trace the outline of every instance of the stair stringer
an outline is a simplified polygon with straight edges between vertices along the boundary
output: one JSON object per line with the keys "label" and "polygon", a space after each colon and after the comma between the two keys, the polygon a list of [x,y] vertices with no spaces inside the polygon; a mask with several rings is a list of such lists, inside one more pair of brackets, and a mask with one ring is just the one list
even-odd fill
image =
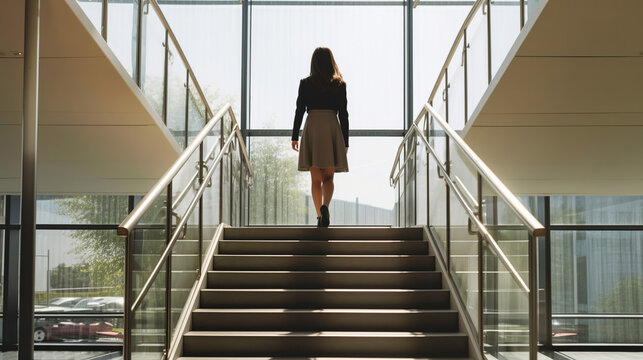
{"label": "stair stringer", "polygon": [[190,292],[188,298],[179,318],[176,329],[170,343],[170,347],[166,359],[171,360],[176,360],[182,356],[183,352],[183,344],[184,334],[188,332],[192,327],[192,317],[195,310],[199,308],[201,291],[207,287],[208,271],[213,268],[214,256],[218,248],[219,241],[223,238],[225,224],[221,223],[217,228],[206,254],[200,271],[200,275],[198,279],[195,283]]}

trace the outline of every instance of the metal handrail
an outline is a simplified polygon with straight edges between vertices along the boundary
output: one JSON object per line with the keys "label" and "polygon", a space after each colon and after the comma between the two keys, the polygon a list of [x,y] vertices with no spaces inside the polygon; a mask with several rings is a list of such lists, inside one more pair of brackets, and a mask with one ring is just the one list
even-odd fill
{"label": "metal handrail", "polygon": [[[452,128],[444,121],[439,113],[429,104],[425,103],[422,110],[408,133],[415,132],[415,129],[419,130],[417,124],[424,115],[428,113],[438,122],[445,132],[448,138],[452,140],[472,163],[481,175],[509,206],[527,227],[529,231],[532,235],[537,237],[545,235],[545,228],[504,184],[488,167]],[[399,156],[396,156],[393,166],[394,171],[399,160]],[[442,160],[437,159],[439,164]],[[391,182],[395,185],[391,179]]]}
{"label": "metal handrail", "polygon": [[[119,226],[116,233],[120,236],[128,236],[132,230],[158,197],[167,187],[189,159],[192,154],[197,150],[208,134],[219,122],[227,112],[231,117],[234,131],[231,133],[236,135],[240,143],[243,143],[243,139],[239,130],[229,102],[222,109],[218,111],[214,118],[208,122],[175,162],[155,184]],[[245,146],[241,147],[251,179],[252,179],[252,172]]]}
{"label": "metal handrail", "polygon": [[470,24],[474,17],[476,12],[480,6],[488,0],[477,0],[473,5],[469,13],[465,19],[459,31],[443,65],[439,74],[438,73],[438,78],[433,88],[427,101],[428,103],[432,103],[435,95],[439,87],[447,69],[451,61],[455,55],[460,41],[464,36],[466,30]]}
{"label": "metal handrail", "polygon": [[213,113],[211,109],[204,93],[200,85],[197,80],[193,70],[188,61],[186,56],[179,43],[178,40],[170,26],[161,9],[157,1],[158,0],[147,0],[152,6],[160,21],[167,32],[173,43],[190,77],[192,83],[195,87],[200,97],[205,106],[207,111],[206,118],[207,120],[207,115],[213,116]]}
{"label": "metal handrail", "polygon": [[[476,215],[476,211],[472,210],[470,206],[458,186],[451,180],[450,176],[446,174],[446,169],[440,164],[441,169],[445,172],[443,178],[449,187],[456,195],[461,204],[464,208],[471,221],[474,222],[477,228],[477,232],[481,234],[489,244],[492,250],[502,263],[507,269],[523,291],[529,293],[530,289],[519,274],[504,252],[482,222],[478,218]],[[422,133],[418,127],[414,124],[412,128],[416,134],[423,142],[426,147],[428,152],[435,158],[438,163],[440,162],[436,152]]]}
{"label": "metal handrail", "polygon": [[137,309],[152,286],[154,281],[160,272],[167,258],[172,252],[174,246],[178,240],[182,229],[186,224],[192,212],[199,203],[199,201],[208,184],[208,180],[213,176],[216,166],[221,161],[226,148],[227,149],[237,134],[234,130],[238,129],[238,124],[234,124],[233,131],[228,137],[209,170],[194,197],[187,208],[176,227],[176,229],[172,234],[171,238],[152,271],[131,307],[131,311],[133,312]]}

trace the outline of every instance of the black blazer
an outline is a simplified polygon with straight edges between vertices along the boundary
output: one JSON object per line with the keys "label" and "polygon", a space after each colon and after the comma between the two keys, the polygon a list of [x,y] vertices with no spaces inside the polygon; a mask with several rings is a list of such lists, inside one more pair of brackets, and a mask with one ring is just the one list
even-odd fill
{"label": "black blazer", "polygon": [[318,86],[308,77],[300,81],[292,134],[292,140],[297,141],[299,137],[299,132],[303,119],[304,112],[307,110],[334,110],[338,112],[338,116],[344,140],[345,146],[348,147],[348,135],[349,125],[347,108],[346,87],[346,83],[342,82],[339,86],[332,86],[327,89],[322,89]]}

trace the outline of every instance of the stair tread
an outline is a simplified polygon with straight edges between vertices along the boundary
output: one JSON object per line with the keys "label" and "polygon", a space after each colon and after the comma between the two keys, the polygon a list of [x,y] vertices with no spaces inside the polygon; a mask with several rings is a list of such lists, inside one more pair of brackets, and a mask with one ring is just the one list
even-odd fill
{"label": "stair tread", "polygon": [[[312,358],[308,357],[303,358],[301,357],[181,357],[176,360],[312,360],[310,359],[319,360],[354,360],[375,359],[372,357],[316,357]],[[377,358],[377,360],[470,360],[470,358],[452,358],[432,357],[428,358],[424,357],[420,358],[403,358]]]}
{"label": "stair tread", "polygon": [[259,273],[270,274],[281,274],[286,273],[290,274],[305,273],[318,273],[323,274],[330,273],[334,274],[338,273],[355,274],[387,274],[410,273],[432,273],[430,274],[440,273],[439,271],[423,270],[375,270],[371,271],[365,270],[330,270],[326,271],[318,270],[211,270],[207,273],[223,273],[230,274],[234,273],[255,274]]}
{"label": "stair tread", "polygon": [[224,257],[266,257],[289,258],[297,257],[306,258],[354,258],[352,257],[361,258],[425,258],[434,257],[433,255],[417,254],[410,255],[408,254],[379,254],[375,255],[359,254],[330,254],[326,255],[322,254],[295,254],[291,255],[287,254],[229,254],[215,254],[213,258]]}
{"label": "stair tread", "polygon": [[390,292],[406,293],[415,292],[448,292],[448,289],[413,289],[397,288],[399,289],[391,288],[377,288],[369,289],[365,288],[345,289],[338,288],[318,289],[299,289],[295,288],[291,289],[275,288],[240,288],[242,289],[234,288],[207,288],[200,290],[203,292],[237,292],[241,291],[254,292],[273,292],[277,291],[282,292]]}
{"label": "stair tread", "polygon": [[371,309],[365,308],[354,309],[344,308],[340,309],[334,308],[321,309],[315,308],[307,309],[303,308],[297,309],[273,308],[200,308],[194,310],[193,313],[216,313],[220,312],[229,313],[412,313],[457,313],[457,310],[445,309]]}
{"label": "stair tread", "polygon": [[396,337],[409,337],[413,338],[432,337],[444,337],[461,336],[466,337],[466,334],[461,332],[388,332],[366,331],[315,331],[311,332],[305,331],[299,331],[295,332],[289,331],[196,331],[192,330],[183,335],[188,337],[193,336],[227,336],[250,337],[254,336],[275,337],[299,337],[303,336],[310,337]]}

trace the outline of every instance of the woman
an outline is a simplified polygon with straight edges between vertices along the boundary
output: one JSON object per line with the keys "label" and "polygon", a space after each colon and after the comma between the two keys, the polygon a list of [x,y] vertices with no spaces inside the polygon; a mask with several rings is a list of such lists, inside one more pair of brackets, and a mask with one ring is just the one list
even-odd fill
{"label": "woman", "polygon": [[[329,227],[330,219],[328,208],[334,189],[333,178],[335,172],[348,172],[348,166],[346,154],[348,150],[348,118],[346,92],[346,85],[335,61],[331,50],[325,47],[320,47],[314,50],[311,61],[310,76],[300,81],[292,135],[292,149],[299,152],[298,171],[310,171],[312,184],[311,188],[313,200],[317,213],[318,227]],[[302,135],[301,148],[298,141],[299,132],[305,110],[308,114]]]}

